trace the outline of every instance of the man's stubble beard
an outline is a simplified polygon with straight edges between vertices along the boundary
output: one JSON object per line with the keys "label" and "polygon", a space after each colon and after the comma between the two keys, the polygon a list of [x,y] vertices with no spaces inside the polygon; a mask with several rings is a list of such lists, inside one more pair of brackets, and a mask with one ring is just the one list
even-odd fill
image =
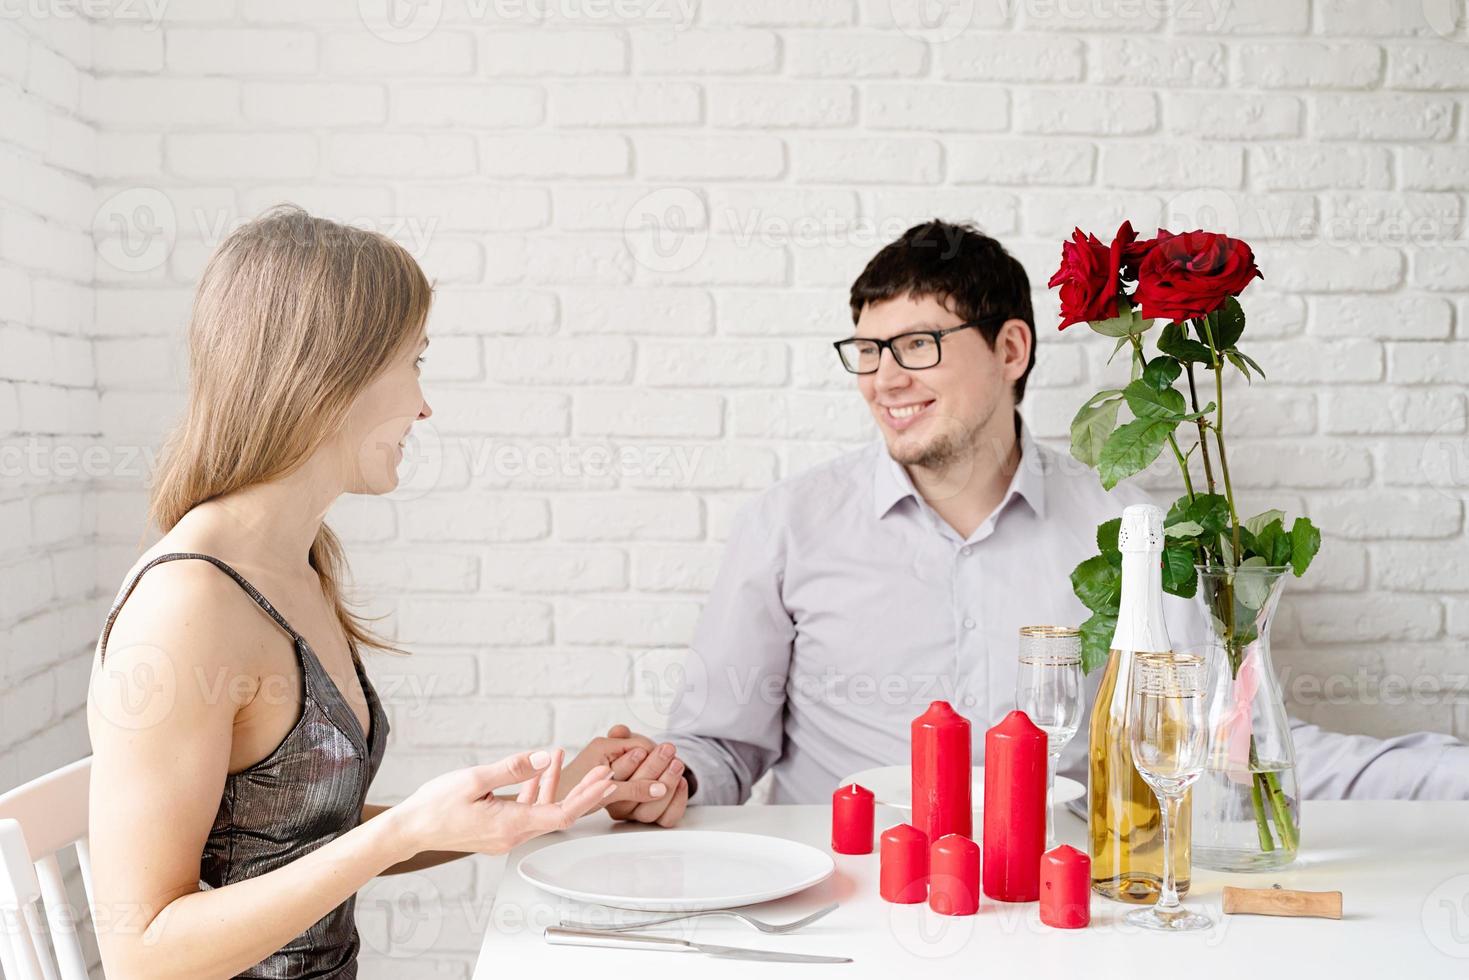
{"label": "man's stubble beard", "polygon": [[902,465],[922,469],[942,478],[958,467],[963,465],[967,471],[972,468],[973,458],[981,442],[981,436],[992,420],[998,408],[998,403],[991,403],[975,423],[962,432],[950,430],[937,433],[929,442],[906,452],[900,449],[891,451],[893,458]]}

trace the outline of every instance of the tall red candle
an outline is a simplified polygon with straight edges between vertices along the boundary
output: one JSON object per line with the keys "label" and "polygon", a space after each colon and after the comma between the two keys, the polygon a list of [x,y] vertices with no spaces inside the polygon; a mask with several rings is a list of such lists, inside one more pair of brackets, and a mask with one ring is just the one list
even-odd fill
{"label": "tall red candle", "polygon": [[913,823],[932,843],[949,834],[972,836],[971,764],[971,724],[945,701],[933,701],[926,712],[913,721],[911,727],[911,763]]}
{"label": "tall red candle", "polygon": [[929,870],[929,906],[936,913],[954,916],[972,915],[978,911],[980,891],[980,850],[978,845],[969,838],[952,833],[934,842],[930,849]]}
{"label": "tall red candle", "polygon": [[1033,723],[1023,711],[1014,710],[985,734],[985,780],[983,814],[983,893],[1001,902],[1034,902],[1039,896],[1039,867],[1045,839],[1047,740],[1045,733]]}
{"label": "tall red candle", "polygon": [[922,902],[926,899],[929,851],[928,841],[921,831],[908,824],[900,824],[882,832],[880,851],[880,896],[887,901],[902,904],[913,904]]}
{"label": "tall red candle", "polygon": [[832,796],[832,824],[831,845],[834,852],[845,854],[870,854],[873,849],[875,798],[871,791],[857,784],[853,784],[836,789]]}
{"label": "tall red candle", "polygon": [[1089,856],[1068,845],[1061,845],[1043,854],[1040,869],[1040,920],[1051,927],[1070,929],[1086,927],[1090,922],[1091,874]]}

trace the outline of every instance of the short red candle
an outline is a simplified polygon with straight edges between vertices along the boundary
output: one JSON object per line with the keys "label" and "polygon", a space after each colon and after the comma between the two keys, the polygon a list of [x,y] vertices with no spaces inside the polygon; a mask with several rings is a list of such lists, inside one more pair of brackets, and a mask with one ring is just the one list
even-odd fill
{"label": "short red candle", "polygon": [[971,725],[945,701],[933,701],[926,712],[913,721],[911,727],[911,762],[913,825],[933,841],[950,834],[972,836],[971,763]]}
{"label": "short red candle", "polygon": [[832,798],[832,821],[831,844],[833,852],[845,854],[870,854],[873,848],[875,799],[872,792],[856,783],[836,789]]}
{"label": "short red candle", "polygon": [[935,913],[954,916],[973,915],[978,911],[980,891],[980,848],[972,839],[952,833],[934,842],[930,849],[929,874],[929,906]]}
{"label": "short red candle", "polygon": [[880,851],[880,896],[887,901],[902,904],[914,904],[926,900],[929,848],[927,839],[921,831],[908,824],[900,824],[882,832]]}
{"label": "short red candle", "polygon": [[1039,869],[1045,835],[1047,736],[1022,711],[1014,710],[985,734],[985,781],[983,815],[983,893],[1001,902],[1030,902],[1039,898]]}
{"label": "short red candle", "polygon": [[1040,868],[1040,918],[1045,925],[1067,929],[1081,928],[1089,925],[1091,889],[1089,856],[1068,845],[1060,845],[1043,855]]}

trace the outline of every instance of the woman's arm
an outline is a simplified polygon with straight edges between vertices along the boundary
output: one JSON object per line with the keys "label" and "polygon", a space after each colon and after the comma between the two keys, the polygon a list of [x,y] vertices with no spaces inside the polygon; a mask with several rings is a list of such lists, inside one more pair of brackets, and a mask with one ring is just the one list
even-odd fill
{"label": "woman's arm", "polygon": [[[93,672],[87,714],[93,749],[89,812],[95,923],[104,966],[111,980],[207,980],[231,977],[283,947],[385,869],[428,851],[500,854],[535,836],[564,828],[621,792],[606,765],[591,771],[558,803],[560,751],[524,753],[493,764],[452,771],[428,781],[403,802],[277,870],[215,889],[199,889],[200,859],[220,801],[229,765],[235,710],[258,678],[240,670],[261,634],[230,604],[239,598],[229,580],[192,573],[209,568],[192,563],[161,565],[141,581],[114,626],[104,664]],[[517,784],[524,786],[515,801],[495,796],[493,790]]]}
{"label": "woman's arm", "polygon": [[218,889],[199,890],[200,859],[220,801],[229,764],[236,711],[259,679],[244,668],[262,634],[234,584],[204,564],[179,562],[157,567],[141,580],[115,622],[102,666],[93,673],[87,717],[93,750],[89,826],[99,942],[109,978],[231,977],[276,951],[354,893],[382,869],[411,856],[392,820],[362,825],[280,869]]}
{"label": "woman's arm", "polygon": [[[448,851],[424,851],[404,860],[395,863],[381,871],[380,875],[392,875],[421,870],[450,862],[474,852]],[[392,809],[390,805],[364,804],[362,823],[365,824],[375,817]]]}

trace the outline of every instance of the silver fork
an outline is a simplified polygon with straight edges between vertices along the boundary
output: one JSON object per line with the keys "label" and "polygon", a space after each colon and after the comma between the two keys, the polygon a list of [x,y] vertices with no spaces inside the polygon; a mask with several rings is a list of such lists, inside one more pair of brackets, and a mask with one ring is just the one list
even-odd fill
{"label": "silver fork", "polygon": [[566,920],[560,922],[563,928],[608,932],[621,932],[693,918],[711,916],[727,916],[736,918],[765,934],[776,935],[789,934],[814,923],[837,909],[839,905],[834,903],[798,920],[781,924],[772,924],[735,909],[710,910],[681,913],[633,923],[614,925],[603,925]]}

